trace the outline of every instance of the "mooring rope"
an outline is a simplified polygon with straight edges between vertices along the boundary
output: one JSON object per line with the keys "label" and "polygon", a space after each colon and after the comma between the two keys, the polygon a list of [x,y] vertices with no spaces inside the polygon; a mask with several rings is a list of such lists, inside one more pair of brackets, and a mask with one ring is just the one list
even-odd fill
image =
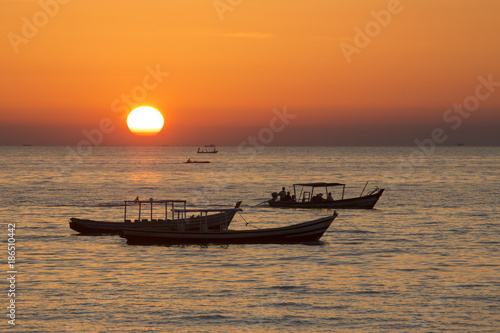
{"label": "mooring rope", "polygon": [[241,214],[241,213],[238,212],[238,215],[245,221],[246,225],[249,225],[257,229],[261,229],[251,224],[247,221],[246,220]]}
{"label": "mooring rope", "polygon": [[358,231],[364,233],[369,233],[366,231],[361,230],[351,223],[348,223],[350,222],[344,220],[345,224],[346,223]]}
{"label": "mooring rope", "polygon": [[268,203],[268,200],[264,201],[253,206],[251,207],[257,207],[262,205]]}

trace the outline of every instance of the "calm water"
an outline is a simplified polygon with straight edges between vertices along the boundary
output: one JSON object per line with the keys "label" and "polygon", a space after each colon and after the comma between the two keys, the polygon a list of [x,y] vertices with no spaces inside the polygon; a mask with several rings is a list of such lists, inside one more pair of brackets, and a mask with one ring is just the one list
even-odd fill
{"label": "calm water", "polygon": [[[16,222],[16,332],[129,332],[146,331],[169,332],[308,332],[363,331],[450,332],[497,331],[500,326],[499,220],[500,206],[500,148],[466,147],[437,148],[429,157],[416,154],[413,147],[389,148],[268,147],[260,151],[240,151],[235,147],[221,147],[218,155],[196,155],[196,147],[94,147],[83,159],[63,147],[0,147],[3,241],[7,243],[7,223]],[[122,200],[145,199],[187,199],[191,207],[230,206],[242,199],[244,212],[233,220],[232,229],[246,229],[245,220],[257,227],[280,226],[328,215],[331,211],[290,210],[253,207],[284,186],[307,181],[335,181],[348,183],[347,196],[358,196],[367,180],[370,192],[376,185],[387,189],[373,211],[339,210],[339,217],[323,237],[324,245],[130,246],[117,236],[78,236],[67,226],[70,216],[120,221],[123,213]],[[2,332],[11,327],[6,316],[8,284],[4,283]],[[211,164],[188,165],[180,163],[188,158],[213,160]],[[9,267],[4,263],[4,281]]]}

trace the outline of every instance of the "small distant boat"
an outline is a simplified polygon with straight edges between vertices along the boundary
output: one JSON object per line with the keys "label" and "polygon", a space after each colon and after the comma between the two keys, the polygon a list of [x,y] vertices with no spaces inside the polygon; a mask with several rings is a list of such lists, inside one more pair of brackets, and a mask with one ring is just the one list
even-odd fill
{"label": "small distant boat", "polygon": [[[71,218],[69,224],[70,228],[82,234],[92,235],[113,234],[120,234],[124,229],[137,230],[146,230],[152,232],[171,230],[199,230],[200,223],[203,223],[207,230],[211,230],[223,228],[227,228],[231,222],[236,212],[243,211],[239,207],[241,202],[236,203],[235,208],[212,209],[198,210],[199,216],[186,217],[186,200],[146,200],[142,201],[137,199],[133,201],[125,201],[124,212],[124,220],[120,222],[109,222],[75,218]],[[163,205],[165,208],[165,217],[161,219],[155,219],[153,215],[153,205]],[[138,205],[138,218],[133,221],[127,218],[127,207]],[[144,218],[144,214],[141,215],[143,206],[149,206],[149,218]],[[171,209],[171,218],[166,217],[169,206]],[[183,207],[183,209],[177,209],[175,205]],[[208,214],[210,212],[215,214]]]}
{"label": "small distant boat", "polygon": [[158,244],[178,245],[187,244],[284,244],[316,242],[321,238],[338,214],[335,212],[331,216],[320,218],[315,220],[292,225],[284,227],[260,229],[256,230],[232,230],[210,231],[165,231],[153,232],[138,230],[124,229],[120,237],[127,238],[127,243],[133,245]]}
{"label": "small distant boat", "polygon": [[[272,194],[272,199],[267,201],[270,207],[291,208],[334,208],[338,209],[342,208],[353,209],[373,209],[375,205],[385,190],[377,187],[371,192],[366,195],[363,194],[368,182],[366,184],[359,197],[344,198],[346,184],[336,183],[314,182],[316,183],[305,183],[293,184],[293,196],[284,200],[280,200],[278,197],[278,193],[274,192]],[[342,194],[340,198],[336,199],[329,196],[330,191],[328,189],[332,187],[342,187]],[[322,188],[326,192],[320,192],[316,195],[314,195],[316,189]],[[301,188],[300,194],[297,197],[297,188]],[[323,197],[323,193],[326,193],[325,198]]]}
{"label": "small distant boat", "polygon": [[213,147],[213,149],[211,150],[206,149],[204,150],[200,148],[198,148],[197,153],[210,153],[214,154],[219,152],[218,151],[214,145],[211,145],[207,146],[204,147]]}
{"label": "small distant boat", "polygon": [[186,161],[182,163],[189,163],[187,164],[192,163],[211,163],[211,161],[193,161],[189,159]]}

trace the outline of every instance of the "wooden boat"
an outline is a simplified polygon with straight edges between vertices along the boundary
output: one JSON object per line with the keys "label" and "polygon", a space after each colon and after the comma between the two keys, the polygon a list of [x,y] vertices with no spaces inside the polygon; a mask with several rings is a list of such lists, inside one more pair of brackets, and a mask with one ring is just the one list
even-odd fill
{"label": "wooden boat", "polygon": [[211,161],[193,161],[189,159],[185,162],[183,163],[189,163],[187,164],[192,163],[211,163]]}
{"label": "wooden boat", "polygon": [[313,242],[317,242],[322,236],[337,216],[336,211],[333,215],[306,222],[283,227],[252,230],[232,230],[210,231],[163,231],[155,232],[140,230],[124,229],[122,233],[121,237],[126,238],[128,244],[136,245],[147,244],[167,244],[171,245],[192,244],[283,244]]}
{"label": "wooden boat", "polygon": [[218,151],[215,147],[216,146],[211,145],[209,146],[204,146],[207,147],[213,147],[212,151],[207,149],[203,150],[199,148],[198,147],[197,153],[210,153],[214,154],[219,152]]}
{"label": "wooden boat", "polygon": [[[362,195],[368,183],[368,181],[365,186],[359,197],[345,198],[345,184],[337,183],[331,183],[317,182],[315,183],[307,183],[293,184],[293,189],[294,195],[288,200],[280,200],[276,192],[272,193],[272,199],[267,202],[270,207],[291,208],[327,208],[338,209],[342,208],[351,209],[373,209],[375,205],[385,190],[377,187],[371,192],[366,195]],[[342,187],[342,194],[340,198],[336,199],[329,195],[331,187]],[[316,189],[318,188],[325,189],[326,198],[323,198],[323,193],[321,192],[316,195],[314,195]],[[300,194],[297,196],[297,188],[301,188]]]}
{"label": "wooden boat", "polygon": [[[94,235],[109,234],[120,234],[123,229],[157,231],[185,229],[183,230],[199,230],[200,222],[203,222],[208,230],[220,229],[221,227],[226,228],[231,222],[237,211],[243,211],[239,207],[241,202],[237,203],[234,208],[228,209],[210,209],[214,214],[207,215],[206,210],[202,210],[199,216],[186,217],[186,200],[148,200],[144,201],[136,200],[133,201],[125,201],[124,221],[118,222],[111,222],[91,220],[87,219],[71,218],[69,224],[70,228],[82,234]],[[165,206],[165,218],[161,219],[154,219],[153,212],[153,205],[160,204]],[[133,221],[127,218],[127,208],[132,205],[138,205],[139,217]],[[149,219],[141,218],[142,205],[150,206]],[[175,209],[175,204],[184,206],[184,210],[179,210]],[[170,220],[167,218],[168,210],[169,205],[172,211]]]}

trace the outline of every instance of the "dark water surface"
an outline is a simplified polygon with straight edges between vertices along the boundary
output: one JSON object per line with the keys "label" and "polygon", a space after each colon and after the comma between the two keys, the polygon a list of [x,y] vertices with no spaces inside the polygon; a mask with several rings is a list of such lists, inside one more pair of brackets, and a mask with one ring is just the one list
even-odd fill
{"label": "dark water surface", "polygon": [[[360,147],[268,147],[258,151],[221,146],[219,154],[196,155],[196,147],[95,147],[83,157],[63,147],[34,147],[0,147],[3,241],[6,247],[8,222],[16,225],[16,330],[22,332],[127,332],[146,331],[169,332],[312,332],[359,331],[452,332],[497,331],[500,326],[499,220],[500,206],[500,147],[441,147],[427,156],[415,153],[415,147],[364,148]],[[253,207],[284,186],[307,181],[345,182],[348,186],[346,196],[358,196],[368,180],[367,192],[378,186],[387,188],[374,210],[338,210],[340,215],[322,239],[323,245],[131,246],[118,236],[79,236],[68,227],[69,217],[76,217],[118,221],[123,217],[123,200],[144,199],[187,199],[190,207],[228,207],[242,199],[244,212],[233,220],[231,229],[246,229],[245,220],[257,227],[279,226],[305,221],[332,214],[329,210],[293,210]],[[5,281],[2,330],[8,328],[8,285]],[[213,160],[211,164],[183,165],[187,158]],[[10,268],[5,263],[4,282]]]}

